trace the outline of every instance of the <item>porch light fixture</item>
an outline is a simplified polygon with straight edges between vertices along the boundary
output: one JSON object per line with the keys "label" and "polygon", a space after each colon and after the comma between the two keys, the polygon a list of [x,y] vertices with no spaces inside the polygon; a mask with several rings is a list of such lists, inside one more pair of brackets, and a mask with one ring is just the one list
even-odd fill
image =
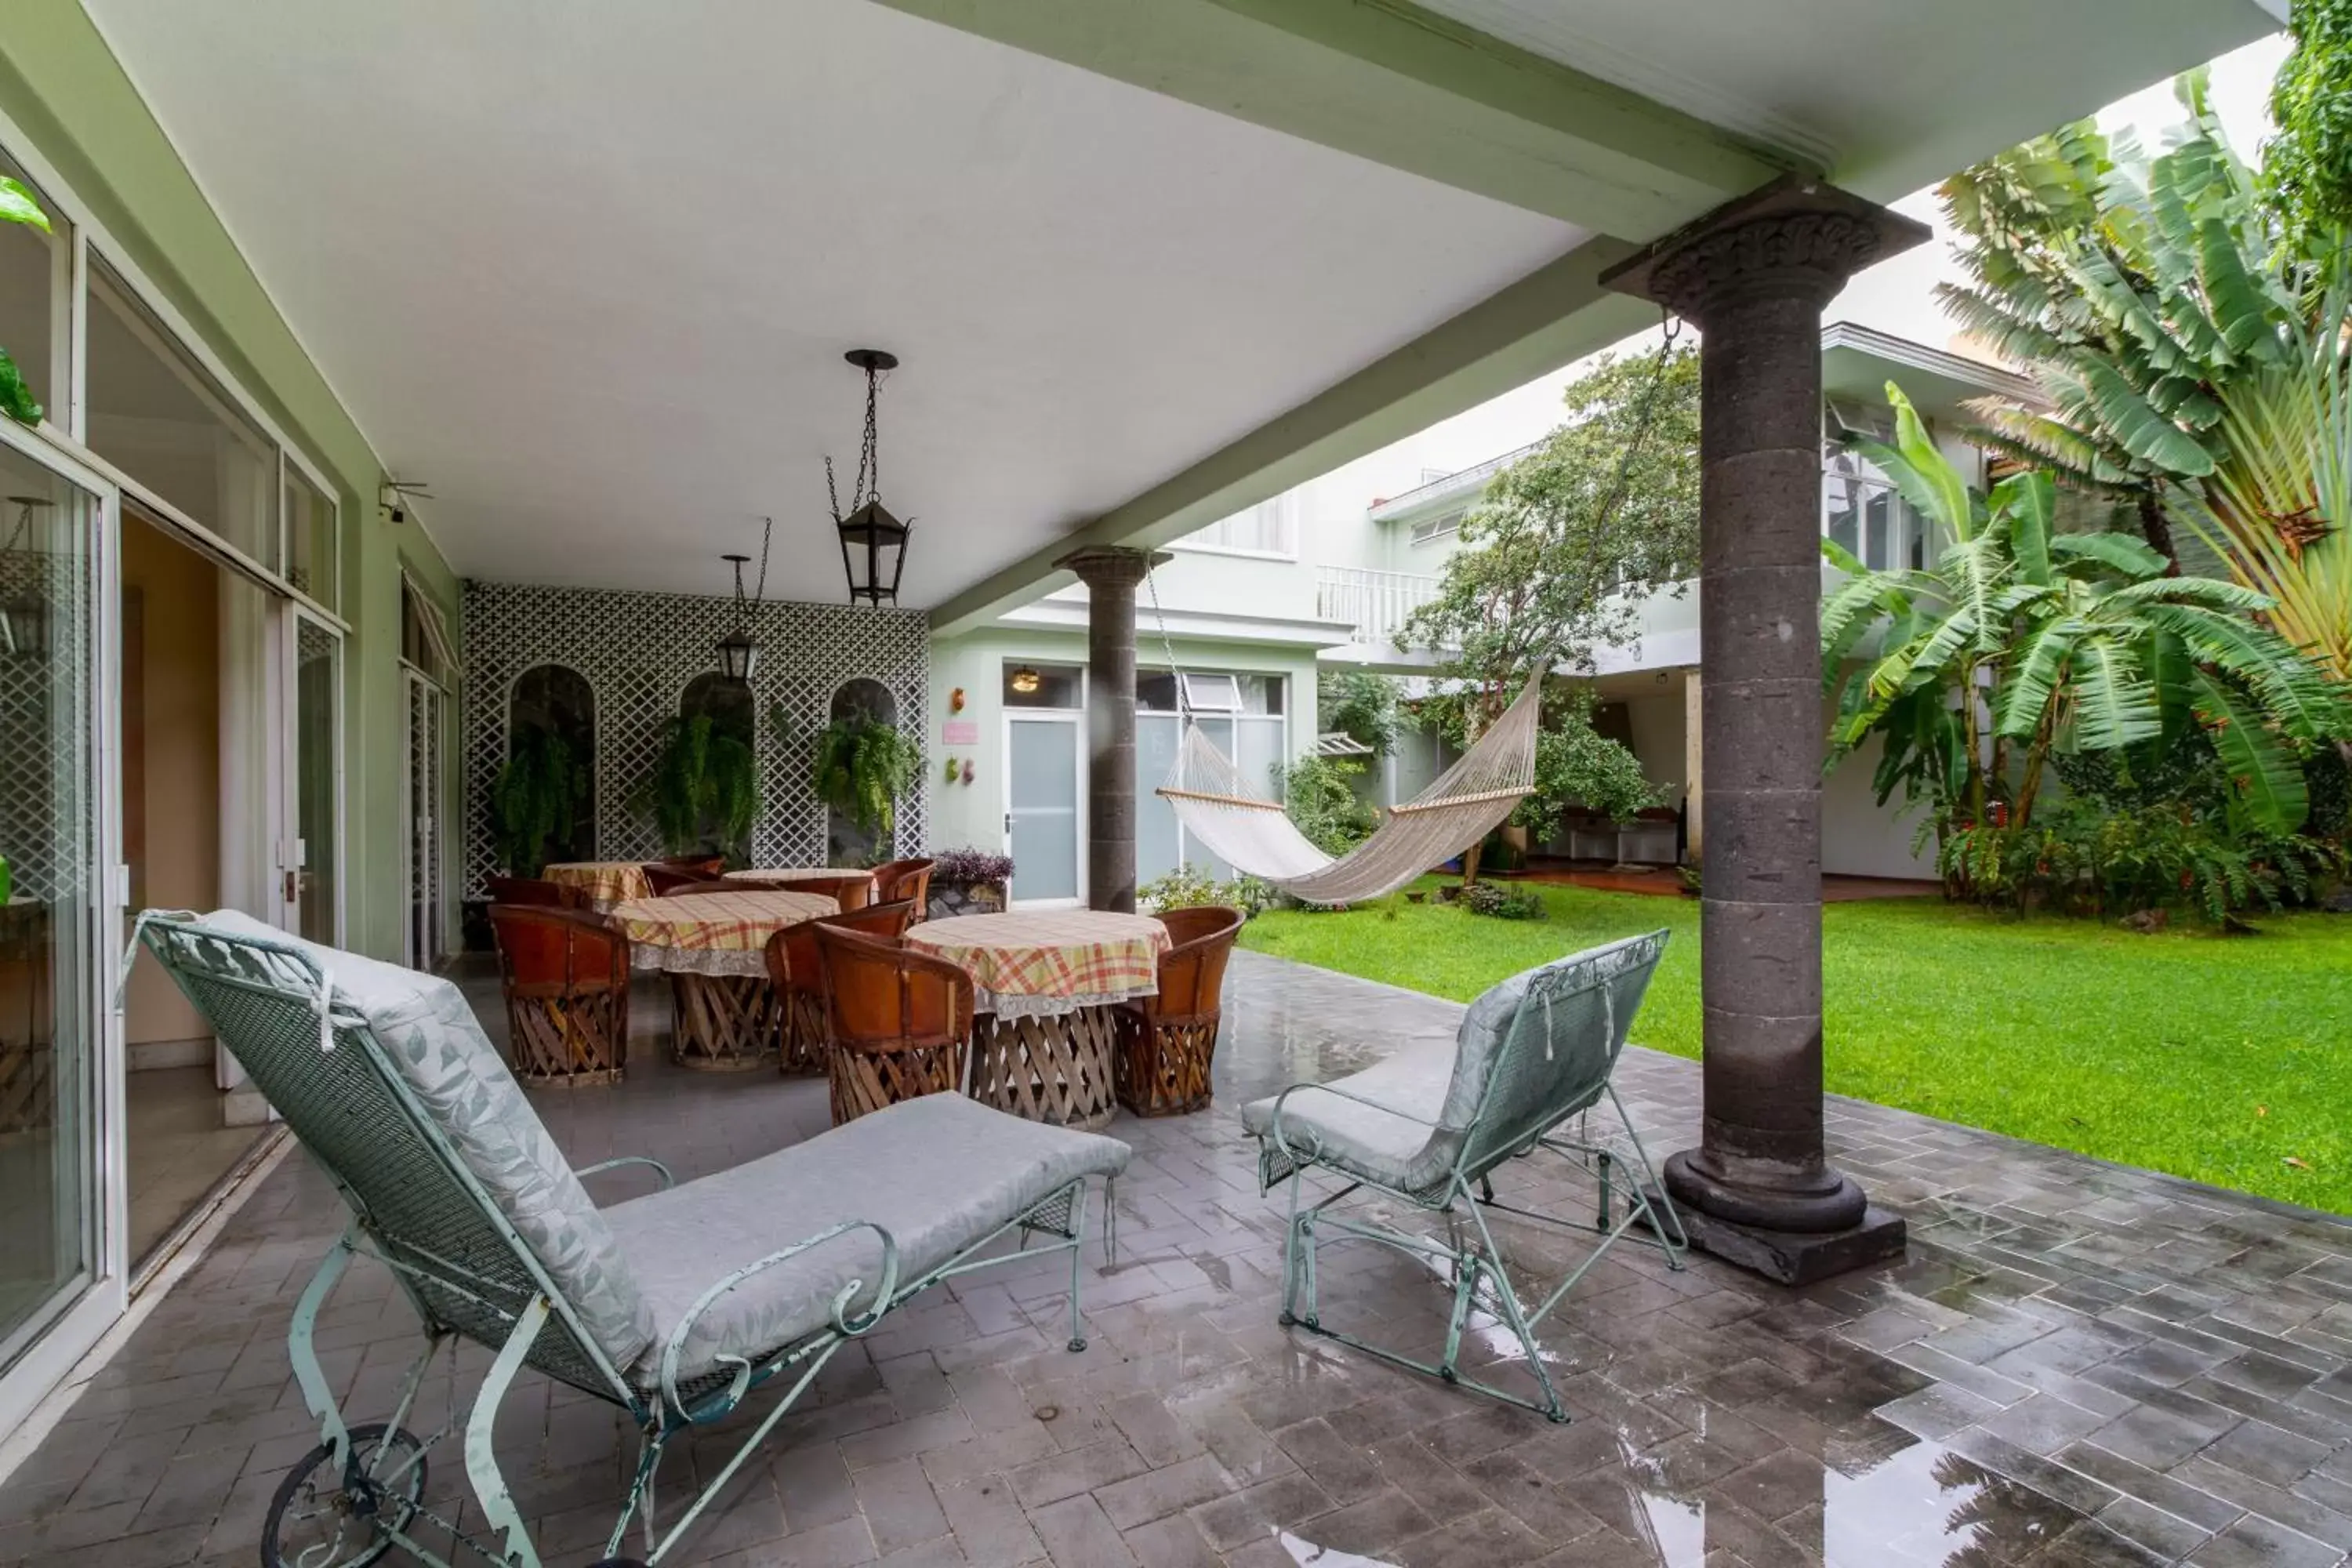
{"label": "porch light fixture", "polygon": [[1034,693],[1040,688],[1041,679],[1039,672],[1032,667],[1024,666],[1014,668],[1010,677],[1011,688],[1014,692],[1024,695]]}
{"label": "porch light fixture", "polygon": [[855,349],[844,355],[846,362],[866,373],[866,391],[861,456],[849,507],[845,512],[839,501],[831,458],[826,459],[828,493],[852,602],[865,601],[876,605],[895,605],[912,521],[901,521],[885,508],[879,500],[877,397],[880,374],[898,366],[897,356],[879,349]]}
{"label": "porch light fixture", "polygon": [[0,551],[0,571],[5,571],[11,559],[20,557],[29,569],[25,582],[9,585],[15,590],[0,602],[0,657],[32,658],[45,653],[49,607],[40,590],[43,585],[38,574],[43,556],[32,547],[31,532],[36,509],[49,509],[56,503],[43,497],[15,495],[6,499],[17,510],[15,525]]}
{"label": "porch light fixture", "polygon": [[772,518],[764,521],[762,550],[757,585],[748,601],[744,593],[742,567],[750,562],[750,556],[731,552],[721,556],[733,569],[734,628],[716,645],[723,679],[747,685],[755,676],[761,649],[749,629],[763,592],[769,544],[772,532]]}

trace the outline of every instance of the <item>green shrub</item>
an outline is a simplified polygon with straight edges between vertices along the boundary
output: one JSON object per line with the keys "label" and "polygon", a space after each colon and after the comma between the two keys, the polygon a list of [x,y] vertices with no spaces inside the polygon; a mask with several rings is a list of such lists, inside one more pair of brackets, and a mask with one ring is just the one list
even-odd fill
{"label": "green shrub", "polygon": [[1493,882],[1476,882],[1463,888],[1457,900],[1463,908],[1475,914],[1512,921],[1542,920],[1546,915],[1541,898],[1533,889],[1511,888]]}
{"label": "green shrub", "polygon": [[1370,837],[1381,823],[1378,809],[1356,796],[1350,781],[1364,771],[1363,763],[1307,754],[1276,771],[1275,788],[1283,800],[1288,816],[1303,836],[1327,855],[1341,856]]}
{"label": "green shrub", "polygon": [[1240,910],[1246,916],[1253,916],[1272,906],[1278,897],[1276,889],[1263,879],[1244,875],[1222,882],[1187,864],[1137,889],[1138,906],[1153,912],[1172,909],[1221,905]]}
{"label": "green shrub", "polygon": [[2111,916],[2159,909],[2192,909],[2216,922],[2256,907],[2274,910],[2310,900],[2315,885],[2342,868],[2341,852],[2321,840],[2218,822],[2176,802],[2117,806],[2094,799],[2074,799],[2044,807],[2026,827],[1997,824],[1969,825],[1949,834],[1937,858],[1944,879],[1979,902],[2021,910],[2036,908],[2079,915]]}

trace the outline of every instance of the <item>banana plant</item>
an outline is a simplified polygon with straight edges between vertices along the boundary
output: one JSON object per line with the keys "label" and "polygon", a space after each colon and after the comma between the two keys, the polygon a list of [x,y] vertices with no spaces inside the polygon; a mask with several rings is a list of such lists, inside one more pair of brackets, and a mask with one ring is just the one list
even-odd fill
{"label": "banana plant", "polygon": [[2056,531],[2054,483],[2046,472],[2019,473],[1979,496],[1934,446],[1907,397],[1891,382],[1885,390],[1897,416],[1895,444],[1862,443],[1864,450],[1952,540],[1931,569],[1868,572],[1848,552],[1825,542],[1828,559],[1851,575],[1823,602],[1823,685],[1835,700],[1832,763],[1874,734],[1883,740],[1878,794],[1927,799],[1937,831],[2001,815],[2021,825],[2031,816],[2052,752],[2112,752],[2157,739],[2193,721],[2206,727],[2234,779],[2247,819],[2273,832],[2293,832],[2304,822],[2308,805],[2296,744],[2352,734],[2345,691],[2263,618],[2276,607],[2272,597],[2241,583],[2170,575],[2163,554],[2128,533]]}
{"label": "banana plant", "polygon": [[[45,412],[5,348],[0,348],[0,413],[27,426],[39,424]],[[28,188],[15,179],[0,175],[0,222],[21,224],[48,234],[51,230],[50,221]]]}

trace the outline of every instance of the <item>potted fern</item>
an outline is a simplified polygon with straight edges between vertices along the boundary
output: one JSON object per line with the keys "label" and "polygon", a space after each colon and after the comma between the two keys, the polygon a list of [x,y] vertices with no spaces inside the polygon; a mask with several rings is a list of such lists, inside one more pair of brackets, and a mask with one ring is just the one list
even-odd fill
{"label": "potted fern", "polygon": [[917,740],[892,725],[858,712],[832,721],[817,739],[812,772],[813,791],[836,816],[853,825],[877,852],[887,847],[893,830],[898,800],[915,787],[923,769],[922,749]]}
{"label": "potted fern", "polygon": [[530,724],[515,731],[509,760],[500,770],[492,790],[493,827],[500,859],[510,876],[528,879],[539,878],[549,858],[550,841],[568,847],[576,829],[579,808],[587,801],[591,783],[587,770],[579,764],[564,738],[546,727]]}
{"label": "potted fern", "polygon": [[761,804],[755,752],[748,739],[731,727],[717,725],[707,713],[669,720],[654,769],[635,801],[639,812],[651,817],[667,851],[674,855],[708,847],[724,855],[733,866],[748,865],[751,835]]}

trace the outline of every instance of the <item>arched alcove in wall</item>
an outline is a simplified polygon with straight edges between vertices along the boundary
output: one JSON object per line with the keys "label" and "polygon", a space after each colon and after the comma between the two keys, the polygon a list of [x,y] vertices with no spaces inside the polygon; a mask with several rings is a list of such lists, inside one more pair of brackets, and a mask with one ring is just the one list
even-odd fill
{"label": "arched alcove in wall", "polygon": [[[860,720],[894,726],[898,719],[897,702],[887,689],[877,680],[861,677],[845,681],[833,693],[828,718],[834,724]],[[864,829],[853,817],[830,805],[827,809],[828,864],[852,866],[870,864],[877,858],[877,836]]]}
{"label": "arched alcove in wall", "polygon": [[756,700],[750,685],[711,671],[696,677],[686,685],[680,699],[680,715],[687,720],[709,716],[715,731],[731,735],[756,749]]}
{"label": "arched alcove in wall", "polygon": [[582,672],[562,665],[543,664],[526,670],[516,681],[510,695],[509,713],[509,755],[512,756],[521,740],[534,731],[549,732],[563,744],[572,767],[590,782],[574,811],[571,834],[549,843],[547,858],[554,861],[596,858],[597,833],[594,780],[597,767],[596,700],[593,689]]}

